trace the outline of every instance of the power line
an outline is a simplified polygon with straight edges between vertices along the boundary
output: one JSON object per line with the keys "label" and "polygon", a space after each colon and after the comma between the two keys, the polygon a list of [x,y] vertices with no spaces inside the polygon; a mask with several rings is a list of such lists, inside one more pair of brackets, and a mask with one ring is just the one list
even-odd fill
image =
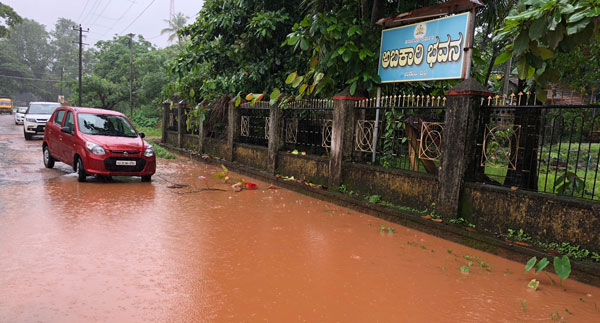
{"label": "power line", "polygon": [[103,34],[102,33],[102,37],[106,36],[125,16],[131,9],[136,2],[134,1],[130,1],[130,5],[129,6],[117,20],[117,21],[113,23],[113,27],[108,30]]}
{"label": "power line", "polygon": [[89,11],[88,12],[82,19],[80,22],[80,23],[84,23],[91,15],[93,11],[94,13],[96,9],[101,2],[103,0],[96,0],[92,6],[91,6]]}
{"label": "power line", "polygon": [[145,12],[155,1],[156,0],[152,0],[149,4],[130,24],[121,31],[121,34],[125,32],[128,28],[136,22]]}
{"label": "power line", "polygon": [[81,13],[80,14],[77,19],[78,21],[81,17],[82,19],[83,13],[84,13],[86,9],[88,4],[89,4],[90,0],[86,0],[86,2]]}
{"label": "power line", "polygon": [[29,80],[39,81],[50,82],[60,82],[60,80],[54,80],[48,79],[48,80],[36,78],[20,77],[17,76],[3,75],[0,74],[0,77],[16,79]]}
{"label": "power line", "polygon": [[102,16],[112,1],[113,0],[109,0],[102,10],[91,23],[93,25],[97,22],[100,17],[102,17]]}

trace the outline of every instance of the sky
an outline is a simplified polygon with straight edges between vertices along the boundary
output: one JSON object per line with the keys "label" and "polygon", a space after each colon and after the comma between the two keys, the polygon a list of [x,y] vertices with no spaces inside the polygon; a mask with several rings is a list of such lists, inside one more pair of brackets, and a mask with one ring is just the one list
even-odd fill
{"label": "sky", "polygon": [[[89,32],[83,35],[88,37],[83,42],[94,45],[98,40],[111,40],[115,34],[122,35],[133,33],[137,35],[141,34],[147,40],[162,48],[172,44],[167,41],[168,34],[160,35],[162,29],[169,26],[164,20],[170,17],[171,0],[2,0],[1,2],[12,7],[21,17],[32,19],[46,26],[47,31],[52,30],[58,18],[67,18],[79,23],[85,29],[89,28]],[[203,0],[174,0],[174,13],[181,12],[189,18],[187,23],[192,23],[203,6]]]}

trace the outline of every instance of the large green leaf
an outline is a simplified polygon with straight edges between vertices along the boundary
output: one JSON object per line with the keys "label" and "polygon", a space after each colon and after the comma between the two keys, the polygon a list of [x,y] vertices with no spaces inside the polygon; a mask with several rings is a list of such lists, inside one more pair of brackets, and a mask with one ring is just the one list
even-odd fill
{"label": "large green leaf", "polygon": [[278,100],[281,93],[279,89],[278,88],[274,88],[270,95],[270,103],[273,104]]}
{"label": "large green leaf", "polygon": [[519,79],[527,79],[528,74],[529,70],[529,66],[527,62],[527,59],[524,55],[519,61],[517,65],[517,67],[518,75]]}
{"label": "large green leaf", "polygon": [[360,27],[356,25],[350,27],[347,34],[348,34],[348,37],[350,37],[357,33],[360,35]]}
{"label": "large green leaf", "polygon": [[550,262],[549,262],[547,258],[544,257],[539,261],[535,267],[535,273],[537,273],[544,269]]}
{"label": "large green leaf", "polygon": [[567,27],[567,35],[572,35],[584,29],[585,29],[590,22],[591,20],[591,18],[586,18],[574,24],[569,24]]}
{"label": "large green leaf", "polygon": [[355,94],[357,85],[357,82],[356,82],[352,83],[352,84],[350,88],[350,94],[353,95]]}
{"label": "large green leaf", "polygon": [[537,261],[537,257],[533,256],[535,257],[530,258],[530,259],[526,264],[525,268],[525,272],[527,272],[529,271],[533,268]]}
{"label": "large green leaf", "polygon": [[556,273],[562,281],[568,278],[571,272],[571,266],[569,258],[566,256],[561,257],[563,258],[555,257],[554,260],[554,268]]}
{"label": "large green leaf", "polygon": [[512,57],[512,52],[508,51],[507,51],[497,57],[494,63],[494,65],[498,65],[504,63]]}
{"label": "large green leaf", "polygon": [[305,51],[308,50],[309,46],[309,45],[308,41],[304,38],[302,38],[300,42],[300,48]]}
{"label": "large green leaf", "polygon": [[294,73],[289,74],[285,81],[286,85],[287,83],[288,85],[293,83],[297,77],[297,72],[292,72]]}
{"label": "large green leaf", "polygon": [[540,38],[545,30],[547,29],[546,21],[543,19],[536,19],[531,25],[529,31],[529,38],[532,40],[536,40]]}
{"label": "large green leaf", "polygon": [[298,76],[298,78],[297,76],[292,84],[293,87],[295,88],[299,86],[302,82],[304,78],[303,76]]}
{"label": "large green leaf", "polygon": [[513,52],[513,56],[518,56],[525,52],[529,46],[529,37],[527,32],[523,31],[521,31],[514,43]]}

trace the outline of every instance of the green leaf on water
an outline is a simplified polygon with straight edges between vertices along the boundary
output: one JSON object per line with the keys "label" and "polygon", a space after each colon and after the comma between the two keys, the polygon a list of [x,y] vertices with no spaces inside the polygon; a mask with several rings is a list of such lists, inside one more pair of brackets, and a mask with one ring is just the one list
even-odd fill
{"label": "green leaf on water", "polygon": [[470,268],[467,266],[462,266],[461,268],[460,266],[460,271],[463,273],[468,273],[470,272]]}
{"label": "green leaf on water", "polygon": [[528,261],[525,267],[525,272],[527,272],[531,270],[537,261],[537,258],[534,256]]}
{"label": "green leaf on water", "polygon": [[548,258],[542,258],[537,264],[535,269],[535,273],[537,273],[544,269],[550,262],[546,259]]}
{"label": "green leaf on water", "polygon": [[571,266],[569,258],[566,256],[561,257],[563,258],[555,257],[554,260],[554,268],[556,273],[562,281],[568,278],[571,272]]}

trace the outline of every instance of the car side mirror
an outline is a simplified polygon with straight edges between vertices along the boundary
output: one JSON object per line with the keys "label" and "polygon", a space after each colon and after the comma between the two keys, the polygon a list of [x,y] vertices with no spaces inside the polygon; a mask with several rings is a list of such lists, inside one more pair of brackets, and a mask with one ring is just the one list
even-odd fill
{"label": "car side mirror", "polygon": [[65,133],[72,134],[70,127],[64,126],[66,127],[62,127],[61,130],[61,132]]}
{"label": "car side mirror", "polygon": [[140,138],[143,138],[141,139],[145,138],[145,133],[141,132],[139,134]]}

